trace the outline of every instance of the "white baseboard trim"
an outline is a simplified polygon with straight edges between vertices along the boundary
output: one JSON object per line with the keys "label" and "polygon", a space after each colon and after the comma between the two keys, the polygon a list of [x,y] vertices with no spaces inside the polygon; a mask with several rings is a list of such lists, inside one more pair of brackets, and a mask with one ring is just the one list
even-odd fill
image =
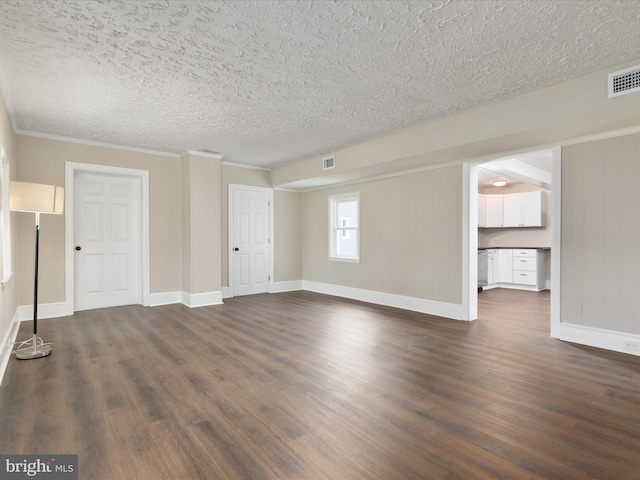
{"label": "white baseboard trim", "polygon": [[[270,284],[268,293],[282,293],[286,292],[303,290],[303,280],[293,280],[295,281],[271,282]],[[229,298],[233,298],[233,294],[230,287],[222,287],[222,293],[223,299]]]}
{"label": "white baseboard trim", "polygon": [[463,320],[463,310],[462,305],[441,302],[398,295],[355,288],[309,281],[304,280],[303,283],[304,290],[347,298],[375,304],[393,307],[452,319],[459,320]]}
{"label": "white baseboard trim", "polygon": [[[149,295],[148,299],[150,307],[182,303],[187,306],[194,307],[222,304],[223,295],[222,291],[193,294],[178,291],[174,292],[153,293]],[[74,312],[68,312],[66,303],[60,302],[61,303],[41,304],[38,305],[38,319],[57,318],[65,316],[73,315]],[[16,314],[19,321],[28,321],[33,319],[33,305],[17,307]]]}
{"label": "white baseboard trim", "polygon": [[18,309],[15,310],[14,316],[10,325],[6,332],[2,342],[2,347],[0,350],[0,386],[10,359],[12,350],[17,337],[20,323],[18,316]]}
{"label": "white baseboard trim", "polygon": [[182,299],[182,292],[177,291],[173,292],[154,293],[150,294],[148,298],[148,306],[152,307],[172,304],[181,303]]}
{"label": "white baseboard trim", "polygon": [[557,332],[557,338],[564,341],[584,345],[640,356],[640,335],[620,332],[572,324],[560,323]]}
{"label": "white baseboard trim", "polygon": [[219,305],[223,303],[223,295],[222,291],[214,291],[212,292],[206,292],[202,293],[192,294],[186,292],[182,292],[181,297],[181,303],[191,308],[195,308],[205,306]]}
{"label": "white baseboard trim", "polygon": [[[65,302],[58,302],[60,303],[38,304],[38,320],[50,318],[57,318],[69,315],[67,310],[67,306]],[[25,306],[19,306],[17,309],[17,316],[19,322],[33,320],[33,305],[29,305]]]}
{"label": "white baseboard trim", "polygon": [[270,293],[282,293],[286,292],[303,290],[303,280],[295,280],[293,281],[272,282],[270,288]]}
{"label": "white baseboard trim", "polygon": [[537,292],[540,291],[537,286],[532,285],[528,285],[509,283],[495,283],[489,285],[483,286],[483,290],[487,290],[495,288],[500,288],[520,290],[527,291],[533,291]]}

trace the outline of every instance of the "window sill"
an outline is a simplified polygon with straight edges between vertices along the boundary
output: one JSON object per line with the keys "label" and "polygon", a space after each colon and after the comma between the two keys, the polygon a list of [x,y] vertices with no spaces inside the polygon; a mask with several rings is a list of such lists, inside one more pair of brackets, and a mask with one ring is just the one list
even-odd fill
{"label": "window sill", "polygon": [[360,263],[360,259],[348,258],[333,257],[329,257],[328,260],[331,261],[347,263]]}

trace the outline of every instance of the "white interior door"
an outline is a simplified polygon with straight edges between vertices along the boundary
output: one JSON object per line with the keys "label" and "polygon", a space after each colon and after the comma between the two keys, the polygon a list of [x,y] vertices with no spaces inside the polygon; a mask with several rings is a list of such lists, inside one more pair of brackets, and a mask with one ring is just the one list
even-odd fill
{"label": "white interior door", "polygon": [[233,292],[234,296],[269,292],[270,277],[270,192],[266,190],[243,189],[235,187],[233,191],[233,235],[231,244],[233,264]]}
{"label": "white interior door", "polygon": [[84,310],[140,303],[141,281],[141,230],[140,225],[141,207],[140,184],[139,179],[130,177],[89,173],[77,173],[74,178],[74,218],[75,262],[75,310]]}

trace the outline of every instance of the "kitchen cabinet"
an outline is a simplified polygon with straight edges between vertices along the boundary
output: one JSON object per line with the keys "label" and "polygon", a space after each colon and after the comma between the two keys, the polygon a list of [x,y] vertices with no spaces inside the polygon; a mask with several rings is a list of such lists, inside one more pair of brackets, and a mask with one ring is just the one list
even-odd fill
{"label": "kitchen cabinet", "polygon": [[533,192],[514,193],[510,194],[484,195],[485,215],[485,228],[491,228],[502,227],[506,228],[513,227],[540,227],[545,226],[546,208],[546,195],[541,191],[531,191]]}
{"label": "kitchen cabinet", "polygon": [[485,195],[485,227],[502,227],[503,223],[503,195]]}
{"label": "kitchen cabinet", "polygon": [[513,283],[518,284],[532,286],[536,290],[545,290],[545,280],[546,274],[544,250],[540,249],[514,249],[512,253],[513,263]]}
{"label": "kitchen cabinet", "polygon": [[478,194],[478,227],[486,227],[486,195],[482,194]]}
{"label": "kitchen cabinet", "polygon": [[519,249],[497,248],[484,250],[481,255],[486,255],[486,263],[482,261],[482,268],[479,262],[479,280],[483,288],[493,288],[497,287],[539,291],[544,290],[546,286],[545,249]]}
{"label": "kitchen cabinet", "polygon": [[488,257],[487,274],[487,284],[492,284],[500,282],[499,252],[499,249],[488,249],[487,252]]}
{"label": "kitchen cabinet", "polygon": [[512,249],[498,249],[499,261],[499,272],[498,277],[500,282],[513,283],[513,264]]}
{"label": "kitchen cabinet", "polygon": [[538,227],[545,226],[546,220],[546,195],[541,191],[534,191],[532,192],[526,192],[521,194],[522,206],[522,226],[529,227]]}
{"label": "kitchen cabinet", "polygon": [[513,194],[507,194],[503,195],[503,227],[518,227],[522,226],[522,203],[521,194],[517,193]]}
{"label": "kitchen cabinet", "polygon": [[499,274],[500,276],[499,257],[499,249],[482,249],[478,251],[478,285],[482,286],[493,285],[500,281]]}
{"label": "kitchen cabinet", "polygon": [[545,198],[540,190],[531,192],[508,194],[503,194],[503,227],[537,227],[545,225],[545,219],[543,213],[546,213],[545,202]]}

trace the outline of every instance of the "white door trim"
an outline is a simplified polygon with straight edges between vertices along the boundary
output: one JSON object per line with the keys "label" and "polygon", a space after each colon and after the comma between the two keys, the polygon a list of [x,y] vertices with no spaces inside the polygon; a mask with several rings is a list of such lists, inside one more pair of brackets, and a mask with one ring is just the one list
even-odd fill
{"label": "white door trim", "polygon": [[92,173],[132,177],[140,179],[141,203],[141,218],[142,222],[141,229],[141,303],[145,306],[150,305],[150,280],[149,257],[149,171],[142,170],[72,162],[65,162],[65,271],[65,315],[72,315],[74,311],[75,300],[74,235],[74,179],[76,173]]}
{"label": "white door trim", "polygon": [[477,320],[478,314],[477,280],[478,272],[477,254],[478,248],[478,169],[477,165],[466,163],[462,165],[463,171],[463,202],[462,263],[463,267],[462,272],[462,320],[470,321]]}
{"label": "white door trim", "polygon": [[[550,337],[558,338],[561,325],[561,231],[562,224],[561,217],[561,184],[562,180],[561,175],[562,150],[560,146],[551,147],[552,157],[552,206],[550,276],[551,289],[550,296]],[[473,258],[477,258],[477,243],[465,238],[468,228],[473,231],[477,222],[477,203],[473,202],[474,194],[477,199],[477,165],[472,165],[468,173],[466,169],[463,170],[463,203],[465,207],[463,221],[463,265],[463,314],[467,316],[466,320],[477,319],[477,279],[471,274],[467,275],[466,272],[472,270],[477,271],[477,259],[474,266]],[[465,211],[468,206],[469,212]],[[469,197],[465,198],[467,192]]]}
{"label": "white door trim", "polygon": [[552,216],[551,223],[552,225],[550,279],[552,288],[550,293],[551,297],[550,304],[550,336],[554,338],[559,338],[561,318],[561,237],[562,220],[561,218],[562,204],[562,180],[561,176],[562,168],[562,150],[560,146],[556,146],[552,150]]}
{"label": "white door trim", "polygon": [[233,253],[234,238],[233,233],[234,212],[233,208],[234,204],[234,193],[236,189],[248,190],[267,193],[269,197],[269,236],[270,240],[269,249],[269,292],[271,292],[274,280],[274,256],[273,249],[274,243],[273,212],[273,188],[252,186],[236,184],[229,184],[228,189],[228,219],[227,223],[228,235],[228,261],[227,265],[228,279],[228,297],[234,297],[234,279],[233,275],[234,269],[234,259],[236,258]]}

